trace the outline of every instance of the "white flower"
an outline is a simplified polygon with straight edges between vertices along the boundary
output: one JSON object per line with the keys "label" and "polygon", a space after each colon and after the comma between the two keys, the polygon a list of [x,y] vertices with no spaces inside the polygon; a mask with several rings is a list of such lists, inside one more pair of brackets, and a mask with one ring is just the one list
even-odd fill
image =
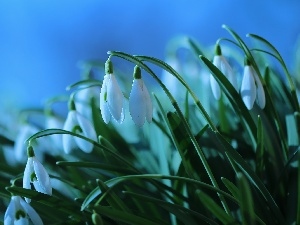
{"label": "white flower", "polygon": [[141,73],[140,68],[136,66],[134,74],[134,78],[130,95],[129,100],[129,110],[132,118],[134,122],[137,126],[141,126],[145,123],[145,117],[146,119],[149,124],[152,120],[152,104],[150,96],[148,91],[142,79],[141,78]]}
{"label": "white flower", "polygon": [[26,202],[19,196],[12,196],[11,199],[4,216],[4,225],[14,225],[16,224],[25,225],[29,224],[28,216],[29,217],[34,225],[43,225],[43,223],[40,217],[34,209]]}
{"label": "white flower", "polygon": [[265,95],[263,87],[261,82],[255,70],[254,69],[247,60],[246,64],[244,68],[244,73],[241,88],[241,95],[244,102],[248,110],[251,110],[256,99],[260,108],[263,109],[265,106],[266,101],[265,100]]}
{"label": "white flower", "polygon": [[111,119],[111,115],[118,123],[122,123],[124,119],[124,112],[123,105],[124,97],[117,81],[113,73],[112,69],[112,65],[110,60],[108,60],[105,65],[106,69],[106,74],[104,77],[103,83],[101,88],[100,97],[100,108],[102,116],[103,119],[105,123],[109,123]]}
{"label": "white flower", "polygon": [[[48,153],[54,156],[57,156],[61,154],[61,150],[63,150],[62,139],[62,135],[58,134],[52,134],[54,135],[47,136],[42,139],[46,139],[46,140],[51,143],[49,145],[48,143],[49,149]],[[63,119],[59,117],[52,114],[48,114],[45,121],[45,129],[63,129],[64,123]]]}
{"label": "white flower", "polygon": [[[22,126],[21,124],[20,130],[16,138],[14,146],[14,155],[10,156],[13,157],[15,157],[16,161],[21,163],[25,163],[27,158],[26,155],[26,145],[24,145],[24,144],[27,139],[28,138],[39,131],[39,129],[32,125],[28,124],[23,124]],[[38,157],[43,161],[44,155],[43,149],[41,143],[42,141],[39,140],[34,143],[34,147],[39,149],[37,152]]]}
{"label": "white flower", "polygon": [[[95,141],[97,141],[97,136],[95,131],[90,121],[84,117],[79,113],[75,110],[70,110],[67,116],[63,129],[69,131],[71,131],[84,136]],[[68,154],[75,148],[78,146],[81,150],[87,153],[90,153],[93,149],[93,144],[81,138],[70,135],[64,134],[62,138],[64,151]]]}
{"label": "white flower", "polygon": [[[161,79],[162,81],[173,95],[174,96],[179,97],[180,93],[179,87],[180,89],[180,82],[179,82],[176,77],[172,75],[172,74],[165,70],[164,69],[161,75]],[[181,71],[180,65],[177,58],[174,56],[169,56],[166,60],[167,64],[168,64],[178,73],[182,72]]]}
{"label": "white flower", "polygon": [[[237,91],[238,89],[238,88],[236,76],[235,76],[231,67],[223,55],[222,55],[220,46],[218,45],[216,45],[216,54],[213,59],[213,64],[226,76],[229,81],[233,86]],[[210,75],[210,82],[213,94],[215,98],[215,99],[219,100],[221,96],[221,91],[220,87],[218,83],[215,79],[211,73]]]}
{"label": "white flower", "polygon": [[[23,188],[30,189],[31,189],[31,183],[33,183],[34,187],[37,191],[45,194],[52,195],[52,189],[49,176],[43,165],[42,165],[34,155],[33,149],[30,145],[28,148],[28,158],[24,173],[23,182]],[[30,202],[30,199],[25,198],[27,202]]]}
{"label": "white flower", "polygon": [[92,87],[88,87],[84,86],[84,88],[77,92],[75,96],[75,98],[76,110],[82,115],[91,121],[93,120],[92,117],[92,113],[91,100],[95,97],[97,97],[98,100],[99,87],[94,86]]}

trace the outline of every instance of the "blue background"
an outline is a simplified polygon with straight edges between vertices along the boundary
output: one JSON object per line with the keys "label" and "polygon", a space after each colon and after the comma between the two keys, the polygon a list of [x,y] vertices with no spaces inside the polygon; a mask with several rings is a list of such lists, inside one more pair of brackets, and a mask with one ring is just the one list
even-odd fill
{"label": "blue background", "polygon": [[88,0],[78,1],[74,0],[52,1],[48,0],[40,1],[36,0],[18,1],[14,0],[8,1],[2,0],[0,4],[0,107],[11,107],[40,106],[45,99],[59,93],[65,93],[65,87],[71,83],[79,80],[79,72],[77,62],[83,59],[106,59],[108,50],[119,50],[134,54],[145,54],[163,59],[166,44],[173,37],[180,34],[192,36],[199,42],[203,44],[212,44],[220,37],[229,37],[225,30],[221,28],[221,24],[227,24],[243,37],[247,33],[255,33],[266,38],[277,47],[290,66],[292,61],[295,45],[300,33],[300,1],[294,0],[251,0],[205,0],[201,1],[165,0],[129,0],[125,1],[99,0]]}

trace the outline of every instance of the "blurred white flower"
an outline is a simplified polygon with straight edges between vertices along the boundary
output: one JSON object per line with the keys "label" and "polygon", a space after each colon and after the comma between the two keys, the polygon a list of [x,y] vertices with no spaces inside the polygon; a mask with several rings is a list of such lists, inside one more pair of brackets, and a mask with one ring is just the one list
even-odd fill
{"label": "blurred white flower", "polygon": [[[221,49],[219,45],[216,45],[216,53],[213,59],[213,64],[226,76],[229,81],[238,92],[238,90],[237,79],[231,67],[225,58],[222,54]],[[218,83],[215,79],[211,73],[210,76],[210,82],[213,94],[216,100],[219,100],[221,96],[221,91],[220,87]]]}
{"label": "blurred white flower", "polygon": [[130,95],[129,100],[129,110],[132,118],[135,124],[140,127],[144,124],[146,117],[146,119],[149,124],[152,120],[152,104],[150,96],[148,91],[142,79],[141,78],[141,71],[140,69],[137,65],[134,70],[134,78]]}
{"label": "blurred white flower", "polygon": [[[24,144],[27,139],[31,136],[39,131],[40,130],[36,127],[30,124],[29,124],[25,123],[27,124],[22,124],[19,129],[19,132],[15,140],[14,149],[14,154],[9,157],[15,157],[16,161],[20,163],[25,163],[27,158],[26,153],[26,145]],[[40,140],[33,142],[37,155],[41,161],[43,161],[44,155],[44,149],[41,147]]]}
{"label": "blurred white flower", "polygon": [[246,59],[245,62],[244,73],[241,88],[241,95],[244,102],[248,110],[251,110],[256,99],[257,103],[262,110],[265,106],[266,101],[265,100],[265,95],[263,87],[261,82],[256,72],[252,66],[250,64],[249,60]]}
{"label": "blurred white flower", "polygon": [[29,224],[29,218],[30,218],[33,224],[36,225],[43,225],[43,223],[40,217],[34,209],[26,202],[19,196],[12,196],[11,199],[4,216],[4,225],[13,225],[17,224],[24,225]]}
{"label": "blurred white flower", "polygon": [[[91,102],[93,98],[97,98],[98,99],[99,87],[95,86],[91,87],[85,87],[77,92],[75,96],[75,100],[76,110],[78,112],[86,118],[90,120],[91,121],[93,121],[92,115],[92,111]],[[97,100],[97,104],[98,106],[98,102],[99,100]]]}
{"label": "blurred white flower", "polygon": [[[78,112],[75,110],[70,110],[67,116],[63,129],[69,131],[76,132],[74,133],[80,134],[92,140],[97,141],[97,136],[94,128],[90,121],[84,117]],[[93,144],[83,139],[71,135],[63,134],[62,138],[64,151],[68,154],[75,148],[78,146],[81,150],[87,153],[90,153],[93,149]]]}
{"label": "blurred white flower", "polygon": [[105,65],[106,74],[104,77],[103,83],[101,88],[100,97],[100,108],[102,116],[103,119],[105,123],[109,123],[112,117],[119,123],[123,122],[125,116],[124,111],[124,96],[114,75],[113,72],[112,64],[110,60],[107,60],[106,64]]}
{"label": "blurred white flower", "polygon": [[[180,93],[179,89],[180,85],[180,83],[175,76],[165,70],[163,70],[161,77],[161,79],[162,81],[174,97],[179,97]],[[179,60],[175,57],[177,56],[170,56],[166,58],[166,63],[170,65],[177,73],[181,73],[180,68]]]}
{"label": "blurred white flower", "polygon": [[[47,152],[50,154],[56,156],[60,154],[63,149],[62,140],[62,135],[58,134],[55,134],[44,137],[42,138],[45,139],[49,139],[46,141],[49,141],[51,143],[49,147],[50,149],[51,150]],[[63,119],[59,117],[52,114],[46,116],[45,125],[45,129],[63,129],[64,123]]]}
{"label": "blurred white flower", "polygon": [[[23,188],[30,189],[31,189],[31,184],[32,182],[36,190],[37,191],[45,194],[52,195],[52,189],[49,176],[43,165],[42,165],[34,155],[33,149],[30,145],[27,150],[28,158],[27,163],[25,168],[23,180]],[[27,202],[30,202],[30,200],[31,199],[25,198]]]}

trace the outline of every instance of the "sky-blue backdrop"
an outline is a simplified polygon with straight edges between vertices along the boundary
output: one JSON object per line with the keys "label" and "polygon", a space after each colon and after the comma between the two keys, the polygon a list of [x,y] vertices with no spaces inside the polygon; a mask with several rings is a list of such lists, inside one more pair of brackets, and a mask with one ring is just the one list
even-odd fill
{"label": "sky-blue backdrop", "polygon": [[79,79],[79,70],[76,64],[80,59],[105,59],[107,50],[118,50],[136,54],[145,54],[157,57],[163,58],[166,43],[174,36],[180,34],[188,34],[204,44],[213,44],[217,38],[228,35],[220,26],[226,23],[241,35],[248,33],[256,33],[268,39],[279,49],[285,59],[291,62],[295,43],[300,33],[300,1],[296,0],[193,0],[118,0],[66,0],[60,1],[42,0],[10,1],[0,1],[0,107],[9,106],[38,106],[48,97],[57,93],[64,93],[65,87]]}

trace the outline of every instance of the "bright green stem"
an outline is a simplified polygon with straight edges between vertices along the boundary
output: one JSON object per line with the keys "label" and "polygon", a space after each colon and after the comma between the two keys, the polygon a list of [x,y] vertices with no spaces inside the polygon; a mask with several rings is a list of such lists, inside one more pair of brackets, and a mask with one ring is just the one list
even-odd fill
{"label": "bright green stem", "polygon": [[[163,83],[153,71],[146,65],[140,60],[136,57],[129,55],[125,53],[117,52],[109,52],[112,56],[116,56],[124,59],[134,63],[142,68],[150,74],[157,82],[162,88],[165,92],[173,106],[177,112],[182,121],[185,128],[195,148],[204,167],[214,187],[219,189],[219,187],[202,150],[199,145],[191,131],[191,130],[179,106],[175,99],[170,92]],[[209,116],[204,109],[199,100],[197,101],[196,95],[194,94],[185,82],[180,76],[176,77],[184,86],[185,86],[192,96],[196,101],[197,106],[201,107],[201,112],[204,112],[204,114],[207,120],[210,124],[214,132],[218,132],[216,127],[214,125]],[[228,206],[223,196],[219,194],[218,195],[219,197],[223,206],[223,207],[227,214],[231,214]]]}

